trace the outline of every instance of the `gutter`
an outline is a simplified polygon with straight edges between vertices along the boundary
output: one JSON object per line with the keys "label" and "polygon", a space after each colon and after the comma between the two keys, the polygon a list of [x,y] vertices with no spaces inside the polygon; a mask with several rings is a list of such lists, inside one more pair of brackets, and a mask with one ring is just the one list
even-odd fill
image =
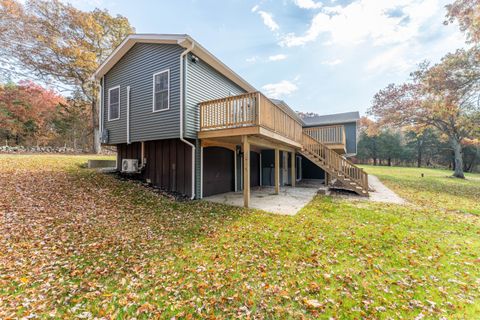
{"label": "gutter", "polygon": [[192,193],[191,199],[193,200],[195,197],[195,153],[196,149],[195,145],[190,142],[184,138],[184,119],[183,115],[184,103],[184,97],[185,93],[183,89],[186,87],[186,80],[184,84],[183,69],[183,64],[184,58],[189,52],[193,50],[195,46],[195,42],[191,39],[191,47],[182,52],[180,56],[180,140],[191,147],[192,151],[192,186],[191,195]]}

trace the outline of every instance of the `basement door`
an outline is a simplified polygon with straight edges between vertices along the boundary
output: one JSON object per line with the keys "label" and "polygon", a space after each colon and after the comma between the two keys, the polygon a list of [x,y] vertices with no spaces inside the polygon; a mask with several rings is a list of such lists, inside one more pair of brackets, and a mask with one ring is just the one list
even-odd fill
{"label": "basement door", "polygon": [[220,147],[208,147],[203,149],[203,196],[206,197],[212,195],[229,192],[234,190],[234,151]]}

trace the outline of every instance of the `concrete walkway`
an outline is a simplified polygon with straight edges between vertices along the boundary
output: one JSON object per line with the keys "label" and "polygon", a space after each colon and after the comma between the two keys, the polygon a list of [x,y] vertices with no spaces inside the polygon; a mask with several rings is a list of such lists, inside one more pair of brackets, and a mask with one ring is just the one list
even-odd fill
{"label": "concrete walkway", "polygon": [[[321,185],[312,183],[310,182],[308,185],[302,186],[301,185],[294,188],[290,187],[281,187],[278,195],[274,194],[274,187],[265,186],[261,187],[252,187],[251,189],[250,208],[259,209],[267,212],[288,215],[294,215],[307,204],[312,200],[322,187]],[[243,192],[230,192],[206,197],[203,200],[219,203],[243,207]]]}
{"label": "concrete walkway", "polygon": [[384,185],[377,177],[373,175],[369,175],[368,180],[369,178],[369,184],[374,191],[370,192],[370,198],[369,196],[370,201],[379,202],[398,204],[407,204],[407,201],[400,197],[393,191]]}
{"label": "concrete walkway", "polygon": [[[250,207],[272,213],[287,215],[294,215],[312,200],[317,193],[325,193],[326,188],[323,184],[323,180],[304,180],[294,188],[290,187],[281,187],[278,196],[274,192],[274,187],[265,186],[261,187],[251,187],[251,194]],[[369,175],[369,185],[375,190],[370,192],[369,198],[361,197],[352,193],[351,195],[339,195],[339,197],[357,201],[362,200],[386,203],[401,204],[407,204],[407,202],[390,189],[385,186],[376,176]],[[243,192],[229,192],[203,198],[204,200],[213,202],[241,207],[243,206]],[[337,196],[334,192],[333,197]]]}

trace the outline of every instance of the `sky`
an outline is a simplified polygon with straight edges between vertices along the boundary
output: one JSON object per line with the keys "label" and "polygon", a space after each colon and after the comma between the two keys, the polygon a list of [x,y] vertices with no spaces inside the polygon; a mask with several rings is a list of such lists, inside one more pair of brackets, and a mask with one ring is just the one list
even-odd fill
{"label": "sky", "polygon": [[119,0],[67,0],[81,10],[90,10],[96,7],[107,9],[112,14],[119,14],[127,17],[138,33],[171,33],[188,34],[256,88],[270,97],[284,99],[294,110],[322,114],[358,111],[364,114],[370,105],[374,94],[390,83],[398,83],[408,80],[410,74],[421,61],[437,62],[447,53],[465,46],[465,38],[456,25],[444,25],[446,11],[444,6],[454,0],[227,0],[124,1]]}

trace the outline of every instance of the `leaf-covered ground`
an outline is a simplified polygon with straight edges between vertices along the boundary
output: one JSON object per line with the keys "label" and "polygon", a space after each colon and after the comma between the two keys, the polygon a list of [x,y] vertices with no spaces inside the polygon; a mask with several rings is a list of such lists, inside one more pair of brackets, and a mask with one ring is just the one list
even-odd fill
{"label": "leaf-covered ground", "polygon": [[[342,200],[319,196],[296,216],[279,216],[198,201],[179,203],[157,195],[134,183],[123,181],[79,167],[88,157],[68,156],[2,156],[0,160],[0,319],[28,317],[51,318],[224,318],[406,318],[475,318],[480,312],[480,217],[445,209],[442,201],[430,206],[423,206],[423,200],[409,207]],[[417,193],[431,185],[416,190],[416,184],[396,183],[387,181],[405,196]],[[470,200],[463,202],[457,200],[457,209],[469,210],[478,200],[466,187],[461,197]],[[434,190],[432,200],[451,197],[451,189]],[[457,181],[445,178],[453,187],[458,188]]]}

